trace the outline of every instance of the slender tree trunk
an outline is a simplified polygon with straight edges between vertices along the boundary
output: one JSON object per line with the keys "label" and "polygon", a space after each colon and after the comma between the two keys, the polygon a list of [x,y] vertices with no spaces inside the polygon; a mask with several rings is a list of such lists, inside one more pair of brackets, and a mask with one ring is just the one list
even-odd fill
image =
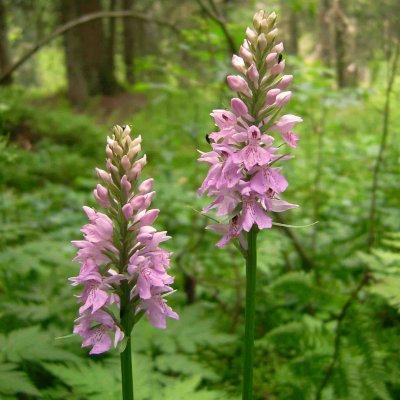
{"label": "slender tree trunk", "polygon": [[[138,22],[130,19],[123,19],[123,56],[125,68],[125,77],[127,82],[131,84],[135,82],[134,59],[135,49],[135,29],[134,25]],[[131,10],[134,5],[134,0],[123,0],[123,10]]]}
{"label": "slender tree trunk", "polygon": [[339,88],[346,87],[346,27],[341,0],[335,0],[334,10],[335,16],[335,43],[336,65],[336,70],[337,84]]}
{"label": "slender tree trunk", "polygon": [[283,39],[285,46],[285,50],[288,54],[297,55],[299,47],[299,26],[298,24],[299,16],[295,9],[289,0],[280,0],[281,19],[282,33],[284,35]]}
{"label": "slender tree trunk", "polygon": [[323,64],[327,66],[331,66],[331,35],[329,16],[329,11],[331,8],[331,0],[320,0],[318,14],[318,34],[317,53]]}
{"label": "slender tree trunk", "polygon": [[[107,56],[106,66],[113,72],[115,69],[115,62],[114,58],[115,54],[115,50],[116,28],[116,22],[115,18],[110,18],[108,21],[108,30],[107,45],[106,58]],[[117,0],[110,0],[109,11],[115,11],[117,6]]]}
{"label": "slender tree trunk", "polygon": [[286,44],[286,49],[289,54],[297,55],[298,54],[299,46],[299,27],[298,23],[299,17],[294,8],[290,6],[289,11],[289,39]]}
{"label": "slender tree trunk", "polygon": [[[0,76],[10,67],[11,63],[11,58],[9,50],[9,46],[7,34],[6,15],[6,9],[3,0],[0,0]],[[9,76],[2,84],[6,85],[12,83],[12,76]]]}

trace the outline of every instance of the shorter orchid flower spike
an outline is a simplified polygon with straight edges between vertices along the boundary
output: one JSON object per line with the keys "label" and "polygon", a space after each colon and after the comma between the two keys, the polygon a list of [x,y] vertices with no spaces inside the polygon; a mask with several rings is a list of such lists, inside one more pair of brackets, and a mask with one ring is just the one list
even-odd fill
{"label": "shorter orchid flower spike", "polygon": [[[166,328],[166,318],[180,319],[178,315],[167,305],[163,296],[171,291],[174,278],[167,273],[170,263],[170,253],[159,245],[170,238],[165,232],[158,232],[151,226],[160,212],[158,209],[149,209],[154,194],[153,187],[154,181],[151,177],[140,183],[139,178],[143,169],[147,162],[146,156],[136,161],[140,149],[141,137],[132,140],[129,127],[116,126],[113,130],[113,135],[107,139],[106,156],[106,171],[97,168],[96,173],[101,182],[94,191],[94,197],[103,212],[87,207],[83,207],[89,221],[81,230],[85,238],[71,243],[78,248],[76,259],[80,264],[80,271],[76,277],[70,278],[72,285],[82,286],[82,293],[78,295],[79,317],[75,322],[74,333],[83,337],[82,347],[91,347],[90,354],[99,354],[118,346],[124,338],[129,338],[134,324],[144,315],[153,326],[160,328]],[[123,310],[131,314],[128,319],[124,317]]]}

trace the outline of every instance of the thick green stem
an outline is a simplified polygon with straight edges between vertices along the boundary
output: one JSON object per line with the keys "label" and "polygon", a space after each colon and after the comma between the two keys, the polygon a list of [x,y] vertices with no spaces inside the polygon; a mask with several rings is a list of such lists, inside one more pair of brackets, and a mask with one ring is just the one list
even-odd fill
{"label": "thick green stem", "polygon": [[125,334],[130,336],[127,339],[127,343],[124,351],[120,354],[121,366],[122,386],[123,400],[134,400],[133,389],[132,360],[131,344],[131,340],[130,335],[133,325],[133,321],[131,307],[129,286],[127,281],[122,282],[121,286],[123,293],[121,297],[121,312],[120,310],[121,323],[124,329]]}
{"label": "thick green stem", "polygon": [[243,370],[243,383],[242,400],[253,400],[253,371],[254,349],[255,312],[256,277],[257,257],[257,247],[256,243],[258,230],[254,225],[248,234],[248,247],[246,261],[246,296],[245,319],[245,332],[244,347]]}
{"label": "thick green stem", "polygon": [[122,386],[123,400],[134,400],[133,389],[132,366],[131,339],[130,341],[130,337],[127,342],[126,346],[124,350],[120,355],[121,364]]}

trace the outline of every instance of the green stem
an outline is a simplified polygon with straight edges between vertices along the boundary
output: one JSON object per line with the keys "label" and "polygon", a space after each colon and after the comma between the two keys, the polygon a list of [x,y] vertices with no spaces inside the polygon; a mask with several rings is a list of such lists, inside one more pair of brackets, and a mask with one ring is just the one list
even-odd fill
{"label": "green stem", "polygon": [[121,366],[122,386],[123,400],[134,400],[133,389],[132,364],[131,337],[130,338],[133,325],[133,321],[131,309],[130,295],[130,291],[129,286],[127,281],[123,281],[121,287],[123,292],[121,296],[121,309],[120,311],[121,323],[125,333],[128,336],[126,346],[123,352],[120,354]]}
{"label": "green stem", "polygon": [[130,337],[127,342],[126,346],[124,350],[120,355],[121,364],[122,386],[123,400],[134,400],[133,391],[132,366],[131,339],[130,341]]}
{"label": "green stem", "polygon": [[245,332],[244,347],[243,370],[243,383],[242,400],[253,400],[253,371],[254,349],[255,312],[256,277],[257,257],[257,247],[256,243],[258,230],[254,225],[248,234],[248,247],[246,261],[246,296],[245,319]]}

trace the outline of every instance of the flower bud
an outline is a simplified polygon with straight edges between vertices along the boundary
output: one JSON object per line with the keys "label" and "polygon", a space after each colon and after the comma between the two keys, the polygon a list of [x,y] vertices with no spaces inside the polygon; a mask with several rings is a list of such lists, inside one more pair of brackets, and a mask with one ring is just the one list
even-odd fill
{"label": "flower bud", "polygon": [[247,64],[252,64],[254,60],[253,61],[253,56],[251,52],[246,48],[243,46],[241,46],[239,50],[239,54],[242,58]]}
{"label": "flower bud", "polygon": [[247,83],[241,76],[237,76],[231,75],[227,77],[227,80],[228,84],[232,90],[236,91],[245,95],[248,97],[251,97],[251,93]]}
{"label": "flower bud", "polygon": [[98,184],[94,190],[93,193],[96,200],[102,207],[107,208],[111,205],[110,204],[108,197],[108,190],[104,187],[102,185]]}
{"label": "flower bud", "polygon": [[142,226],[146,226],[150,225],[154,222],[158,215],[160,211],[159,209],[153,209],[146,212],[141,216],[140,221],[140,225]]}
{"label": "flower bud", "polygon": [[125,125],[123,129],[122,136],[123,139],[127,138],[130,134],[131,130],[129,126],[127,125]]}
{"label": "flower bud", "polygon": [[144,209],[148,208],[152,201],[155,194],[155,191],[151,192],[146,195],[145,194],[145,199],[143,204],[142,207]]}
{"label": "flower bud", "polygon": [[125,191],[128,196],[131,190],[131,184],[128,179],[127,175],[123,175],[120,182],[121,186]]}
{"label": "flower bud", "polygon": [[256,64],[252,64],[249,68],[246,75],[252,81],[256,87],[257,89],[258,87],[259,74],[255,65]]}
{"label": "flower bud", "polygon": [[277,88],[273,88],[275,89],[272,89],[267,92],[266,103],[267,107],[269,105],[272,105],[276,100],[277,95],[281,92],[281,90]]}
{"label": "flower bud", "polygon": [[253,25],[256,30],[259,30],[261,26],[261,22],[263,21],[264,17],[264,11],[262,10],[260,10],[254,15],[253,20]]}
{"label": "flower bud", "polygon": [[106,150],[106,154],[109,159],[112,159],[113,157],[113,153],[109,145],[107,143]]}
{"label": "flower bud", "polygon": [[268,54],[265,61],[266,63],[267,68],[271,68],[276,62],[277,53],[275,52],[271,52],[273,53]]}
{"label": "flower bud", "polygon": [[127,155],[124,155],[121,160],[121,163],[122,167],[126,173],[131,167],[131,164]]}
{"label": "flower bud", "polygon": [[145,196],[141,195],[140,195],[133,197],[134,198],[130,201],[131,207],[132,205],[133,210],[137,210],[141,209],[145,201]]}
{"label": "flower bud", "polygon": [[291,83],[293,79],[293,75],[284,75],[279,82],[278,81],[277,87],[282,90],[286,89]]}
{"label": "flower bud", "polygon": [[121,126],[117,125],[115,127],[114,125],[112,132],[113,130],[113,133],[117,138],[121,137],[122,133],[123,130],[122,130]]}
{"label": "flower bud", "polygon": [[140,135],[132,141],[132,146],[134,146],[140,144],[142,141],[141,135]]}
{"label": "flower bud", "polygon": [[231,101],[231,107],[234,113],[239,116],[248,114],[248,108],[244,102],[241,99],[237,98],[233,98]]}
{"label": "flower bud", "polygon": [[268,23],[266,19],[263,19],[261,22],[261,24],[260,29],[262,33],[267,34],[268,34],[269,30],[269,28]]}
{"label": "flower bud", "polygon": [[285,106],[288,102],[290,99],[292,94],[291,91],[287,91],[285,92],[281,92],[281,93],[277,95],[275,104],[276,102],[277,107],[281,108]]}
{"label": "flower bud", "polygon": [[244,60],[240,57],[236,55],[233,55],[232,60],[232,64],[235,69],[239,72],[243,73],[244,75],[246,72],[246,68]]}
{"label": "flower bud", "polygon": [[270,30],[275,24],[277,16],[275,12],[271,12],[273,13],[270,13],[268,17],[266,19],[267,24]]}
{"label": "flower bud", "polygon": [[258,34],[257,36],[257,34],[254,30],[249,27],[246,30],[246,37],[250,43],[254,46],[256,43]]}
{"label": "flower bud", "polygon": [[96,168],[96,173],[99,179],[100,179],[110,184],[111,178],[110,174],[103,170],[102,169]]}
{"label": "flower bud", "polygon": [[278,29],[276,28],[275,28],[269,32],[266,36],[266,38],[269,43],[273,42],[273,40],[277,37],[278,33]]}
{"label": "flower bud", "polygon": [[127,220],[128,220],[132,217],[133,213],[133,208],[131,204],[129,202],[122,207],[122,211],[126,219]]}
{"label": "flower bud", "polygon": [[114,165],[113,165],[111,160],[109,159],[107,159],[106,166],[107,170],[111,172],[118,173],[118,168]]}
{"label": "flower bud", "polygon": [[127,155],[129,160],[133,160],[136,156],[141,150],[141,145],[139,144],[133,145],[134,142],[131,143],[131,144]]}
{"label": "flower bud", "polygon": [[278,53],[276,54],[281,54],[283,52],[284,48],[283,44],[281,41],[280,43],[274,46],[272,50],[272,51]]}
{"label": "flower bud", "polygon": [[154,182],[154,179],[150,178],[142,182],[138,188],[139,193],[144,194],[149,192],[152,190]]}
{"label": "flower bud", "polygon": [[141,166],[142,169],[147,163],[147,158],[146,153],[143,157],[135,162],[135,166],[137,164]]}
{"label": "flower bud", "polygon": [[285,67],[285,60],[282,60],[281,62],[274,65],[271,70],[271,75],[274,76],[278,75],[278,74],[282,73]]}
{"label": "flower bud", "polygon": [[113,152],[118,155],[121,156],[123,155],[123,150],[121,146],[119,146],[117,142],[114,142],[114,144],[112,148]]}
{"label": "flower bud", "polygon": [[267,39],[263,32],[258,36],[257,40],[257,44],[259,48],[261,51],[262,53],[267,47]]}

